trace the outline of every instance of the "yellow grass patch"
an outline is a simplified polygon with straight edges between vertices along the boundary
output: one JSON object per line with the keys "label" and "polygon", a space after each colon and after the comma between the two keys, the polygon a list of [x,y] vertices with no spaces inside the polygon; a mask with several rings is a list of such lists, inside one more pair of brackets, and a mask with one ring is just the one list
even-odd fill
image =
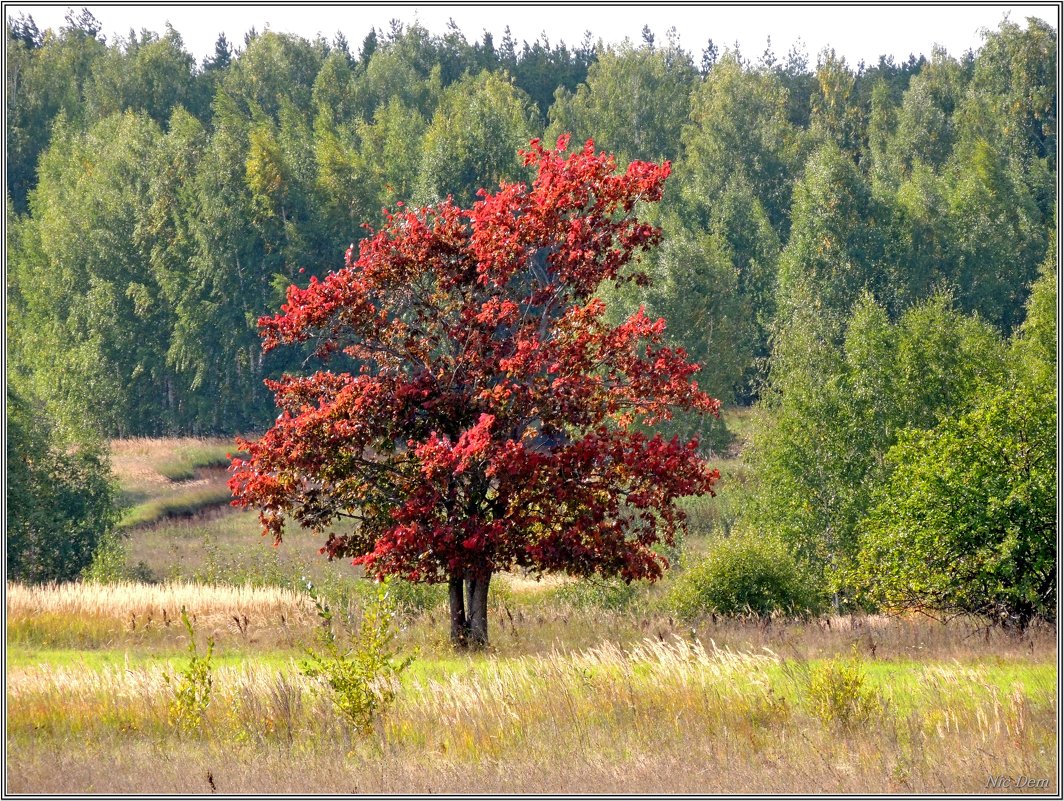
{"label": "yellow grass patch", "polygon": [[22,618],[45,615],[100,618],[124,621],[132,618],[180,620],[181,608],[200,618],[238,614],[276,619],[283,614],[289,617],[308,613],[309,603],[305,596],[285,588],[179,583],[160,584],[122,583],[107,585],[84,583],[69,583],[32,586],[13,584],[7,586],[6,610],[9,624]]}

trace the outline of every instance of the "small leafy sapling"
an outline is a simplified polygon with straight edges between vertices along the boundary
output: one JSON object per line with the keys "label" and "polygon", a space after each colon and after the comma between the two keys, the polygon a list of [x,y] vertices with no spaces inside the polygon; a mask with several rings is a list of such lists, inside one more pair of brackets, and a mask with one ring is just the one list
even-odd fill
{"label": "small leafy sapling", "polygon": [[314,592],[312,583],[307,583],[307,590],[316,608],[321,624],[318,634],[321,650],[307,649],[307,658],[300,666],[305,676],[318,681],[327,689],[333,703],[359,733],[369,733],[380,716],[395,701],[401,674],[413,660],[413,656],[399,657],[393,646],[397,611],[389,590],[389,583],[386,579],[376,583],[374,595],[363,608],[361,622],[350,647],[344,649],[339,642],[334,627],[334,616],[326,598]]}
{"label": "small leafy sapling", "polygon": [[165,671],[162,677],[173,695],[169,707],[169,721],[183,732],[190,733],[201,727],[210,703],[213,685],[212,658],[214,643],[213,637],[208,639],[206,653],[201,655],[196,647],[194,627],[185,607],[181,607],[181,618],[189,637],[188,654],[188,663],[176,675]]}

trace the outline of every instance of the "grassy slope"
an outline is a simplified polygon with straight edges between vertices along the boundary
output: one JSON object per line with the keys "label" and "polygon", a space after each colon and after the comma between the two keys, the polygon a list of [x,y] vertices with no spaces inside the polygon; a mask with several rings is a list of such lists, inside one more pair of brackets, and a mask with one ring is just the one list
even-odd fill
{"label": "grassy slope", "polygon": [[226,484],[229,454],[238,450],[230,439],[174,438],[135,438],[113,441],[111,445],[112,465],[121,488],[121,498],[127,509],[121,521],[122,528],[130,528],[151,523],[172,516],[188,516],[207,508],[226,505],[231,497]]}

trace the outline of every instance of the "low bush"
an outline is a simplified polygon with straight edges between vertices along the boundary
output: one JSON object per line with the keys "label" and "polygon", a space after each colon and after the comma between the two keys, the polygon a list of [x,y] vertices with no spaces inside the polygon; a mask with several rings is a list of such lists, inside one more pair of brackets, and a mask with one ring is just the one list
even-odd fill
{"label": "low bush", "polygon": [[823,607],[823,600],[810,578],[799,566],[790,552],[779,539],[745,532],[731,537],[715,539],[710,545],[708,556],[682,573],[664,596],[664,604],[668,610],[687,620],[711,613],[726,615],[751,614],[764,617],[778,612],[793,615],[815,613]]}
{"label": "low bush", "polygon": [[163,678],[172,693],[172,697],[169,707],[170,723],[186,733],[194,732],[202,723],[210,702],[213,684],[212,658],[214,646],[214,639],[208,639],[206,654],[200,655],[196,646],[194,629],[186,608],[181,608],[181,619],[188,633],[190,642],[188,647],[189,659],[188,664],[177,674],[164,673]]}
{"label": "low bush", "polygon": [[131,564],[123,532],[109,531],[100,538],[91,562],[82,573],[83,580],[99,584],[114,584],[127,582],[153,583],[159,579],[143,561]]}
{"label": "low bush", "polygon": [[806,700],[810,712],[826,725],[848,728],[867,722],[882,709],[882,703],[874,688],[866,686],[864,671],[855,655],[847,661],[837,657],[812,669],[809,674]]}

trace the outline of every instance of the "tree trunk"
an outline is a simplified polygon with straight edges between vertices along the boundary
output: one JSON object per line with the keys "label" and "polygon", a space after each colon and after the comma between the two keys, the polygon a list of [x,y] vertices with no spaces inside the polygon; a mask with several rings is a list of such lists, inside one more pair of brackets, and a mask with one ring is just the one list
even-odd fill
{"label": "tree trunk", "polygon": [[490,572],[486,572],[467,583],[471,599],[468,610],[468,618],[471,646],[475,648],[485,648],[488,644],[488,625],[487,608],[488,590],[491,576]]}
{"label": "tree trunk", "polygon": [[488,643],[488,629],[487,606],[488,591],[491,575],[489,571],[481,574],[467,573],[466,577],[455,575],[449,579],[449,600],[451,620],[451,641],[455,647],[461,649],[486,647]]}
{"label": "tree trunk", "polygon": [[449,581],[449,598],[451,622],[451,642],[457,648],[464,648],[468,646],[470,628],[463,597],[463,580],[461,576],[453,575]]}

